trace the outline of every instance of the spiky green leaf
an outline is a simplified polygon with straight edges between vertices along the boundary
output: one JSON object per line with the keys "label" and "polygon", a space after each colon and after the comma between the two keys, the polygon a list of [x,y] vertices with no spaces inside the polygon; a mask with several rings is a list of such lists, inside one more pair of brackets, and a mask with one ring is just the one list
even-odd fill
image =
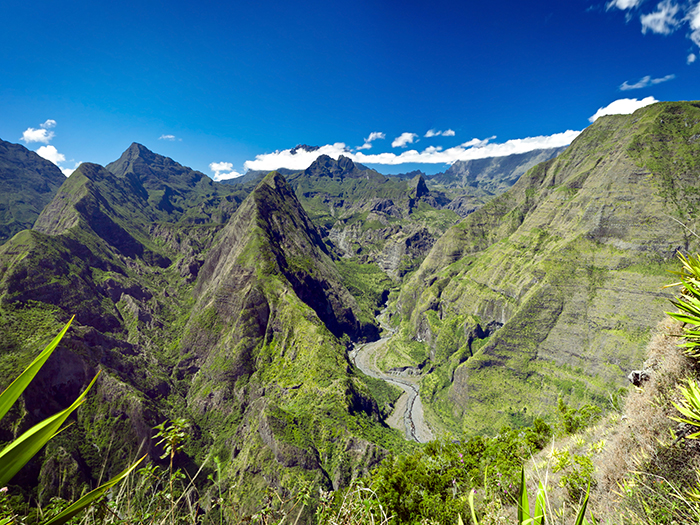
{"label": "spiky green leaf", "polygon": [[0,454],[0,486],[5,486],[21,468],[56,434],[60,431],[62,425],[68,417],[78,406],[84,402],[86,395],[97,379],[99,372],[86,389],[69,407],[37,424],[4,448]]}
{"label": "spiky green leaf", "polygon": [[74,317],[74,315],[61,331],[30,364],[0,395],[0,419],[5,416],[8,411],[30,383],[57,346],[69,328]]}
{"label": "spiky green leaf", "polygon": [[85,495],[71,505],[56,516],[43,524],[45,525],[61,525],[67,522],[75,516],[97,501],[111,488],[126,478],[148,455],[144,456],[112,479]]}

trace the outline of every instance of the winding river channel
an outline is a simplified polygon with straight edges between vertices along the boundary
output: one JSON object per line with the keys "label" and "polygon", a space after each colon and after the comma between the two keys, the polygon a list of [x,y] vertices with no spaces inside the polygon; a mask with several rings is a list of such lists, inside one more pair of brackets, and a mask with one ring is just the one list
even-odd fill
{"label": "winding river channel", "polygon": [[387,335],[376,341],[369,343],[356,345],[350,354],[350,360],[365,374],[400,387],[404,392],[398,400],[392,413],[386,421],[388,425],[405,433],[406,439],[423,443],[434,439],[434,435],[425,421],[419,390],[418,380],[410,376],[399,376],[386,374],[379,369],[377,361],[382,354],[385,346],[394,334],[394,330],[382,323],[381,316],[377,319]]}

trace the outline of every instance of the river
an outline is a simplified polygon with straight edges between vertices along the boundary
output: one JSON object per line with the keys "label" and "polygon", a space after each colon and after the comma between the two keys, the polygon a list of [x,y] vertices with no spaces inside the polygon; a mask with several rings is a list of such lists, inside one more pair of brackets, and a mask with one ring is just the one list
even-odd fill
{"label": "river", "polygon": [[391,415],[387,418],[386,423],[390,426],[399,430],[405,434],[406,439],[423,443],[434,439],[434,435],[424,418],[422,403],[420,398],[418,380],[412,377],[400,377],[386,374],[380,370],[377,364],[377,360],[382,354],[382,350],[394,334],[394,330],[382,323],[380,314],[378,321],[387,334],[377,341],[369,343],[356,345],[350,354],[350,360],[365,374],[400,387],[404,392],[398,400]]}

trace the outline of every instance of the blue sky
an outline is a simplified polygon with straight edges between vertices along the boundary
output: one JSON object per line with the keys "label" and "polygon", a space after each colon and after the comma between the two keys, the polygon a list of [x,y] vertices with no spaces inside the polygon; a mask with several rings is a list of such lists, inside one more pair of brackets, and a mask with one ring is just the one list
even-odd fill
{"label": "blue sky", "polygon": [[134,141],[213,177],[244,172],[248,168],[297,167],[310,162],[315,154],[288,152],[299,143],[317,146],[334,157],[342,152],[387,174],[419,168],[432,174],[456,159],[501,154],[569,142],[598,110],[624,98],[634,102],[616,102],[615,111],[627,111],[654,100],[692,100],[700,98],[700,0],[615,0],[596,3],[588,0],[471,2],[366,1],[308,2],[123,1],[113,2],[36,0],[32,2],[6,2],[0,24],[0,139],[21,143],[58,163],[67,173],[81,161],[105,164],[116,159]]}

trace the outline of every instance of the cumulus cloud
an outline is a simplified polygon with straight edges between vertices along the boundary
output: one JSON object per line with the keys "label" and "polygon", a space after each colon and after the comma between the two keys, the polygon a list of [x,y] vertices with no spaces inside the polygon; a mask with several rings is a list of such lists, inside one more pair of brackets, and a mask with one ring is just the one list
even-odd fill
{"label": "cumulus cloud", "polygon": [[233,164],[229,162],[213,162],[208,166],[214,173],[213,180],[218,181],[235,178],[242,176],[243,174],[236,172],[233,168]]}
{"label": "cumulus cloud", "polygon": [[425,138],[429,138],[437,136],[443,136],[448,137],[455,136],[455,134],[454,130],[450,129],[448,129],[444,131],[437,131],[433,129],[430,129],[424,136]]}
{"label": "cumulus cloud", "polygon": [[650,96],[640,100],[636,99],[619,99],[609,104],[608,106],[599,108],[593,116],[589,117],[589,121],[593,122],[599,118],[606,115],[621,114],[630,114],[639,109],[648,105],[658,102],[654,97]]}
{"label": "cumulus cloud", "polygon": [[640,89],[645,88],[649,86],[654,85],[665,82],[675,79],[675,74],[670,74],[663,77],[657,78],[652,78],[648,75],[644,77],[634,84],[629,84],[626,80],[622,85],[618,88],[623,91],[630,90]]}
{"label": "cumulus cloud", "polygon": [[28,144],[33,143],[42,143],[47,144],[55,137],[55,133],[44,128],[37,129],[29,127],[23,133],[21,140]]}
{"label": "cumulus cloud", "polygon": [[335,159],[342,155],[352,158],[352,154],[344,143],[337,143],[330,145],[325,145],[311,151],[304,148],[297,148],[284,150],[266,154],[261,154],[256,156],[255,160],[249,160],[244,163],[245,170],[271,170],[283,168],[303,170],[310,166],[317,157],[321,155],[327,155]]}
{"label": "cumulus cloud", "polygon": [[687,64],[689,65],[693,63],[697,60],[697,56],[693,53],[690,53],[687,57]]}
{"label": "cumulus cloud", "polygon": [[370,149],[373,141],[378,140],[385,139],[386,137],[385,133],[379,132],[372,132],[368,137],[364,139],[364,144],[355,149],[360,150]]}
{"label": "cumulus cloud", "polygon": [[45,159],[50,161],[58,166],[60,162],[65,162],[66,159],[64,154],[59,153],[55,147],[50,145],[39,147],[36,153]]}
{"label": "cumulus cloud", "polygon": [[404,132],[398,137],[396,137],[392,143],[392,147],[396,148],[399,147],[407,147],[408,144],[412,144],[418,137],[418,135],[414,133]]}
{"label": "cumulus cloud", "polygon": [[625,10],[634,8],[641,4],[643,0],[612,0],[605,5],[607,9],[617,8],[621,10]]}
{"label": "cumulus cloud", "polygon": [[164,134],[160,136],[158,140],[162,140],[171,141],[181,140],[182,139],[177,139],[177,137],[171,134]]}
{"label": "cumulus cloud", "polygon": [[581,131],[568,131],[547,136],[540,136],[509,140],[503,143],[490,143],[495,137],[484,139],[473,139],[459,146],[447,149],[431,146],[420,152],[416,150],[405,151],[398,155],[393,153],[366,154],[361,152],[351,153],[343,143],[323,146],[315,151],[298,150],[295,154],[290,150],[278,151],[268,154],[258,155],[255,160],[245,162],[245,168],[251,170],[272,170],[281,168],[298,169],[305,169],[320,155],[325,154],[337,160],[341,154],[356,162],[367,164],[400,165],[405,163],[450,164],[459,160],[470,160],[528,152],[533,150],[565,146],[569,144],[579,135]]}
{"label": "cumulus cloud", "polygon": [[59,164],[66,161],[65,155],[59,152],[53,145],[49,145],[50,141],[55,137],[55,133],[49,130],[57,125],[56,121],[52,119],[48,119],[40,125],[38,129],[32,128],[28,128],[23,133],[21,140],[28,144],[33,143],[41,143],[46,144],[37,149],[35,153],[58,166],[67,178],[78,167],[79,163],[76,163],[74,168],[64,168]]}
{"label": "cumulus cloud", "polygon": [[462,144],[461,147],[468,148],[480,148],[486,146],[490,141],[495,139],[497,136],[493,136],[485,139],[474,138],[469,141]]}
{"label": "cumulus cloud", "polygon": [[59,166],[60,169],[63,174],[67,177],[69,177],[77,168],[80,164],[80,162],[75,162],[73,168],[63,168]]}

